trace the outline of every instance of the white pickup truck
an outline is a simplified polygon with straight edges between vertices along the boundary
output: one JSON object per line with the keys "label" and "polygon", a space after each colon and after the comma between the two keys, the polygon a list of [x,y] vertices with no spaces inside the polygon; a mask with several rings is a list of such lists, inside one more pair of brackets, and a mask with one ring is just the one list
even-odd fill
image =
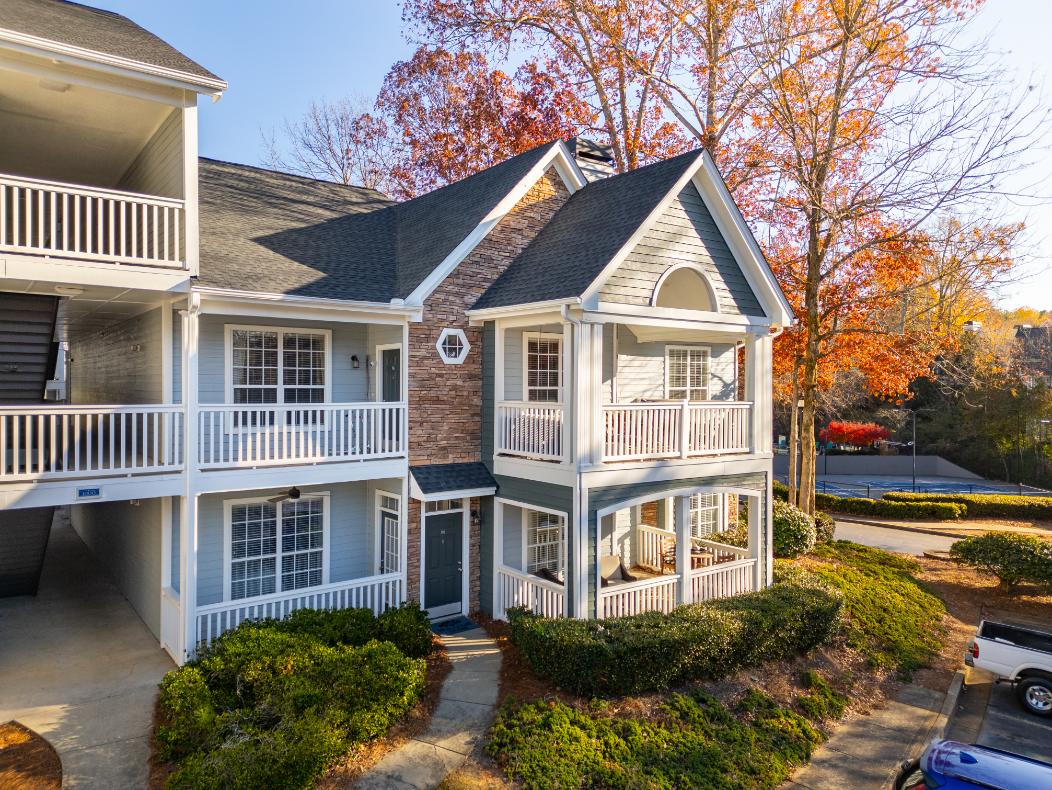
{"label": "white pickup truck", "polygon": [[969,666],[988,671],[996,676],[996,681],[1013,683],[1019,703],[1028,711],[1039,716],[1052,717],[1052,634],[1026,627],[1006,623],[982,620],[965,656],[965,663]]}

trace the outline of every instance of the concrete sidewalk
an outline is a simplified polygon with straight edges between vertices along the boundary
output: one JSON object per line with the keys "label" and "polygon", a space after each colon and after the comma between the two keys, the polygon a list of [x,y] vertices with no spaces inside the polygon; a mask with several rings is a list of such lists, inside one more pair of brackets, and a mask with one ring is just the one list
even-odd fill
{"label": "concrete sidewalk", "polygon": [[813,790],[885,790],[890,787],[903,761],[919,754],[926,743],[940,733],[959,688],[959,679],[955,679],[949,694],[913,685],[905,687],[884,709],[874,711],[870,716],[853,719],[837,728],[830,739],[817,750],[809,764],[802,769],[783,787]]}
{"label": "concrete sidewalk", "polygon": [[438,786],[448,774],[460,767],[481,743],[494,715],[497,701],[501,661],[500,648],[482,629],[478,628],[458,634],[442,637],[453,669],[443,683],[437,707],[428,729],[424,734],[388,754],[354,786],[360,790],[429,790]]}

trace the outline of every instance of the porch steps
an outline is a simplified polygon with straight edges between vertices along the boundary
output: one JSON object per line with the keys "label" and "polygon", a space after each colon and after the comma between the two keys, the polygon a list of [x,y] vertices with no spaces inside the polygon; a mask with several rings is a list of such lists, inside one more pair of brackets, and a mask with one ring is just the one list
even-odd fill
{"label": "porch steps", "polygon": [[52,374],[55,362],[55,351],[53,340],[59,297],[10,293],[0,293],[0,404],[31,404],[43,402],[45,386]]}
{"label": "porch steps", "polygon": [[49,538],[55,508],[47,507],[0,511],[0,598],[24,595],[36,595],[44,558]]}

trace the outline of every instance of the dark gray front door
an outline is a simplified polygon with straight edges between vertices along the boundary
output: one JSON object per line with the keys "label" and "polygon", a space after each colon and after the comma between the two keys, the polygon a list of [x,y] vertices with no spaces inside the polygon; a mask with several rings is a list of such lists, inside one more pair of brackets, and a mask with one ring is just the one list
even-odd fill
{"label": "dark gray front door", "polygon": [[386,349],[381,351],[382,400],[388,402],[397,402],[401,400],[400,386],[401,382],[400,359],[400,348]]}
{"label": "dark gray front door", "polygon": [[459,512],[430,515],[426,517],[424,606],[433,617],[461,612],[463,571],[462,561],[463,514]]}

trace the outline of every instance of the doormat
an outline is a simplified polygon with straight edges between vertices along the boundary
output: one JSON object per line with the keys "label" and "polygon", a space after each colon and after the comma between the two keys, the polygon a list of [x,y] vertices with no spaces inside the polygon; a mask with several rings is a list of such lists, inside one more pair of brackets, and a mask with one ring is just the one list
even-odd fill
{"label": "doormat", "polygon": [[432,631],[441,636],[447,636],[478,628],[477,624],[469,618],[462,616],[458,616],[453,618],[432,624]]}

